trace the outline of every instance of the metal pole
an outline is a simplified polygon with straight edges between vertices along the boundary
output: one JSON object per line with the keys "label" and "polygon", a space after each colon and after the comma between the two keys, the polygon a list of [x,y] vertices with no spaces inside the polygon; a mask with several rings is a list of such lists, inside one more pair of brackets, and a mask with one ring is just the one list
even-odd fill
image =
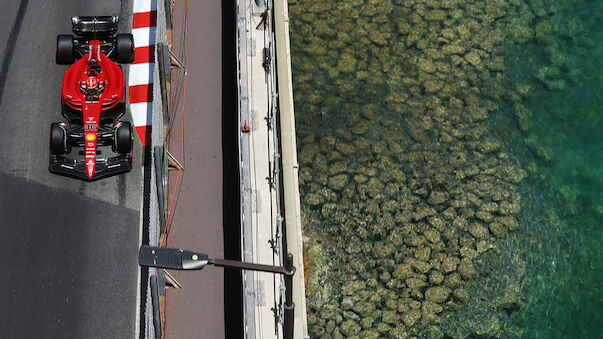
{"label": "metal pole", "polygon": [[212,264],[216,266],[236,268],[273,273],[283,274],[285,282],[285,296],[283,330],[284,331],[283,336],[284,339],[293,339],[294,331],[294,315],[295,305],[292,300],[293,284],[293,276],[296,270],[296,269],[293,265],[293,255],[289,252],[285,258],[284,267],[267,265],[221,259],[209,259],[208,264]]}
{"label": "metal pole", "polygon": [[[280,266],[267,265],[223,259],[210,259],[206,254],[187,251],[181,249],[160,247],[156,246],[142,245],[139,252],[139,264],[143,266],[174,269],[181,270],[199,270],[203,268],[208,264],[222,267],[243,269],[257,271],[279,274],[283,274],[285,282],[285,301],[284,306],[283,335],[284,339],[293,339],[294,331],[294,315],[295,305],[292,300],[293,290],[293,276],[297,270],[293,264],[293,254],[287,253],[284,262],[284,267]],[[154,310],[157,309],[154,320],[159,323],[156,328],[160,327],[157,286],[157,276],[151,276],[151,286]],[[157,299],[157,307],[154,306]]]}
{"label": "metal pole", "polygon": [[160,231],[158,235],[158,240],[160,239],[165,230],[165,212],[164,179],[164,160],[163,156],[164,154],[163,150],[161,146],[154,146],[154,155],[155,175],[159,208],[160,228],[159,226]]}
{"label": "metal pole", "polygon": [[[292,282],[293,275],[285,275],[285,294],[286,298],[284,306],[284,322],[283,326],[284,330],[284,339],[293,339],[294,331],[294,313],[295,305],[292,300],[292,293],[293,289]],[[295,272],[295,268],[293,265],[293,256],[291,253],[287,253],[284,264],[286,270]]]}
{"label": "metal pole", "polygon": [[161,326],[160,313],[159,302],[157,276],[152,274],[151,279],[151,293],[153,308],[153,321],[155,332],[155,339],[162,339],[162,331]]}
{"label": "metal pole", "polygon": [[286,267],[267,265],[244,262],[231,260],[221,259],[209,259],[208,264],[212,264],[216,266],[232,268],[236,268],[249,270],[280,274],[287,276],[293,276],[295,272],[295,266],[288,269]]}

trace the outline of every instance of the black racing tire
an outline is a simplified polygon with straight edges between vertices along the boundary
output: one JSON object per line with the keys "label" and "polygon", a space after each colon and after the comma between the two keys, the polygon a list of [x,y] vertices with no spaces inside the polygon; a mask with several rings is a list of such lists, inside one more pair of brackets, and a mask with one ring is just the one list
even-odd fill
{"label": "black racing tire", "polygon": [[57,35],[56,56],[56,63],[62,65],[68,65],[74,63],[74,39],[73,35]]}
{"label": "black racing tire", "polygon": [[67,149],[66,140],[66,132],[64,128],[60,124],[55,122],[51,124],[50,131],[50,142],[49,140],[50,147],[50,153],[54,155],[60,155],[66,153]]}
{"label": "black racing tire", "polygon": [[134,58],[134,43],[132,34],[118,34],[116,40],[116,58],[118,63],[124,64],[133,62]]}
{"label": "black racing tire", "polygon": [[122,122],[121,126],[120,126],[115,129],[114,142],[114,148],[115,152],[122,154],[126,154],[131,152],[133,143],[133,139],[132,126],[130,122]]}

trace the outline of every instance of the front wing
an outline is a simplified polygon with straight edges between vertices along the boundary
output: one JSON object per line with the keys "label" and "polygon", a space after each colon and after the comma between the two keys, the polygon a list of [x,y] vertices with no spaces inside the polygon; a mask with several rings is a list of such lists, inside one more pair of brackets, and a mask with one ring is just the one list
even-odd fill
{"label": "front wing", "polygon": [[87,181],[92,181],[130,171],[132,168],[132,153],[127,154],[123,154],[113,157],[102,159],[97,159],[95,171],[93,177],[89,178],[87,173],[84,159],[73,159],[58,155],[50,155],[49,160],[49,170],[53,173],[78,178]]}

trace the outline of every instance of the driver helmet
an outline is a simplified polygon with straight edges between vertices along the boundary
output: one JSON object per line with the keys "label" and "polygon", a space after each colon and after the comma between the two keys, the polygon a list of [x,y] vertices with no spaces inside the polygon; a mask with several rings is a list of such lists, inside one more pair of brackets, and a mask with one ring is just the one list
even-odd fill
{"label": "driver helmet", "polygon": [[98,87],[99,83],[98,79],[95,74],[89,74],[88,78],[86,80],[86,87],[90,89]]}

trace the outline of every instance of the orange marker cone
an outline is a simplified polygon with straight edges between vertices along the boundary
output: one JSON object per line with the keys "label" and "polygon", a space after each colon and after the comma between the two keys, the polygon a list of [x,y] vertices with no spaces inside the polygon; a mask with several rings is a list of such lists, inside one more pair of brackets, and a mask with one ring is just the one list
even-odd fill
{"label": "orange marker cone", "polygon": [[241,129],[242,132],[246,132],[245,133],[250,131],[250,127],[247,125],[247,121],[245,119],[244,124]]}

